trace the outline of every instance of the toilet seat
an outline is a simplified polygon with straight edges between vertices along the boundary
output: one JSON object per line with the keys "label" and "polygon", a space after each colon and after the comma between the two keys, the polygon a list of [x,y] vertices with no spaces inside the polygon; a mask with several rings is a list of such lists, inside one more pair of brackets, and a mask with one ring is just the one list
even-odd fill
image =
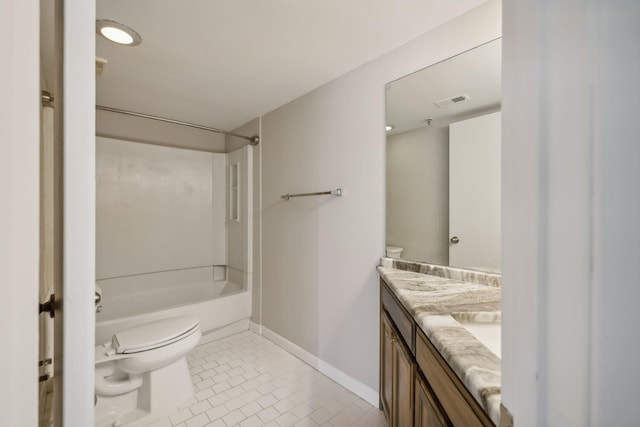
{"label": "toilet seat", "polygon": [[166,346],[189,336],[196,332],[199,328],[198,319],[188,316],[180,316],[171,318],[163,319],[141,325],[115,333],[112,339],[112,344],[113,348],[117,354],[132,354],[151,350]]}

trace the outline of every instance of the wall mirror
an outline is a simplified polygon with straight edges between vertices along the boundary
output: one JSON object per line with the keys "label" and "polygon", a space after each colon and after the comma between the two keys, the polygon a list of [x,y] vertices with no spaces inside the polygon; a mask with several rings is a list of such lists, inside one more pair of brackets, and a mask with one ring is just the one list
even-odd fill
{"label": "wall mirror", "polygon": [[386,166],[386,240],[388,256],[417,261],[497,272],[500,266],[501,64],[501,39],[497,39],[387,84],[386,89],[387,161]]}

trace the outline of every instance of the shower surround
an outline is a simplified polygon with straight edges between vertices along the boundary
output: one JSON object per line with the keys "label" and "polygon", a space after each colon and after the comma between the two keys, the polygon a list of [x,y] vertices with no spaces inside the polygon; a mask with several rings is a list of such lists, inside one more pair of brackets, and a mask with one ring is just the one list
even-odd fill
{"label": "shower surround", "polygon": [[197,316],[204,332],[232,325],[249,324],[246,320],[251,314],[251,284],[252,280],[251,221],[251,148],[245,147],[231,153],[212,153],[98,137],[96,153],[96,282],[103,290],[102,310],[96,317],[96,344],[109,340],[115,331],[157,319],[186,314]]}

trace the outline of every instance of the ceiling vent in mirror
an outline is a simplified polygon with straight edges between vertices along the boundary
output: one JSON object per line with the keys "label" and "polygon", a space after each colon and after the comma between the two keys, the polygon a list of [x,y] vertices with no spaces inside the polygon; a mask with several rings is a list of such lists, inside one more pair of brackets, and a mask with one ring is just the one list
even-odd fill
{"label": "ceiling vent in mirror", "polygon": [[441,108],[443,107],[451,104],[463,102],[470,99],[470,97],[466,94],[461,94],[455,96],[443,99],[434,103],[437,107]]}

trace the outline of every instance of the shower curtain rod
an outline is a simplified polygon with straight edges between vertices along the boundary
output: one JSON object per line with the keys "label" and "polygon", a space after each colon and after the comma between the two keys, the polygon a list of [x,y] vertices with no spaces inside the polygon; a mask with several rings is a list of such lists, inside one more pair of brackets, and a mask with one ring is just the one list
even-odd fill
{"label": "shower curtain rod", "polygon": [[[255,146],[260,142],[259,136],[255,135],[251,137],[210,127],[200,125],[166,118],[140,113],[131,111],[96,105],[96,109],[111,112],[128,115],[160,121],[194,128],[213,132],[241,138],[249,141],[250,145]],[[42,91],[41,96],[41,100],[44,106],[52,106],[54,99],[49,92]]]}
{"label": "shower curtain rod", "polygon": [[261,141],[258,135],[251,136],[247,136],[214,128],[196,124],[176,120],[157,116],[109,107],[98,105],[96,105],[96,109],[111,112],[145,118],[163,122],[175,124],[194,128],[213,132],[241,138],[249,141],[250,145],[255,146]]}

